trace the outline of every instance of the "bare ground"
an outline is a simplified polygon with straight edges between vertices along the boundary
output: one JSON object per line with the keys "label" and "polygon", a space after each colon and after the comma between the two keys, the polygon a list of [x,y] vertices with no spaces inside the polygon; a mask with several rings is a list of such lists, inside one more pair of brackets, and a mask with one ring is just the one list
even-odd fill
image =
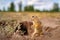
{"label": "bare ground", "polygon": [[60,40],[60,24],[59,26],[60,22],[60,19],[52,18],[46,18],[44,19],[45,18],[41,19],[41,20],[44,25],[44,27],[50,27],[54,29],[49,32],[51,34],[47,34],[37,37],[31,39],[31,37],[29,36],[21,36],[17,34],[12,36],[12,39],[10,40]]}
{"label": "bare ground", "polygon": [[39,20],[41,21],[43,26],[46,27],[50,27],[54,29],[49,32],[47,33],[49,34],[42,35],[37,37],[31,38],[31,36],[30,35],[26,36],[22,36],[18,34],[14,34],[10,37],[4,37],[4,36],[0,34],[1,36],[0,35],[0,40],[60,40],[60,14],[53,15],[52,13],[52,15],[48,14],[40,14],[42,15],[38,14],[28,14],[26,13],[22,15],[20,13],[16,14],[12,13],[8,14],[9,13],[4,14],[4,13],[0,15],[1,16],[0,19],[3,20],[7,20],[16,19],[14,20],[18,19],[16,20],[20,21],[24,20],[22,21],[27,20],[31,21],[30,20],[30,17],[33,15],[37,16],[36,15],[40,17],[38,18],[43,17]]}

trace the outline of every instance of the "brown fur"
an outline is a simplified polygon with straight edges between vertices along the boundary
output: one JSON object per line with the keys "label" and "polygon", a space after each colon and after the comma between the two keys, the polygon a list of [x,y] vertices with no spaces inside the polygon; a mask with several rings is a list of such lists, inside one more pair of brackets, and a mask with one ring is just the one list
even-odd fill
{"label": "brown fur", "polygon": [[35,35],[36,34],[41,35],[42,33],[42,24],[37,16],[32,16],[32,20],[33,24],[32,27],[34,30],[34,31],[32,35],[32,39]]}

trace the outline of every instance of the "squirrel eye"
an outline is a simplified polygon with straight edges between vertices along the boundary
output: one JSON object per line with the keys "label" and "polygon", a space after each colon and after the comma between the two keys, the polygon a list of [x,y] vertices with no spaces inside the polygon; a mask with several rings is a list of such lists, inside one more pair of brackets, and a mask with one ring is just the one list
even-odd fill
{"label": "squirrel eye", "polygon": [[32,18],[34,17],[33,15]]}

